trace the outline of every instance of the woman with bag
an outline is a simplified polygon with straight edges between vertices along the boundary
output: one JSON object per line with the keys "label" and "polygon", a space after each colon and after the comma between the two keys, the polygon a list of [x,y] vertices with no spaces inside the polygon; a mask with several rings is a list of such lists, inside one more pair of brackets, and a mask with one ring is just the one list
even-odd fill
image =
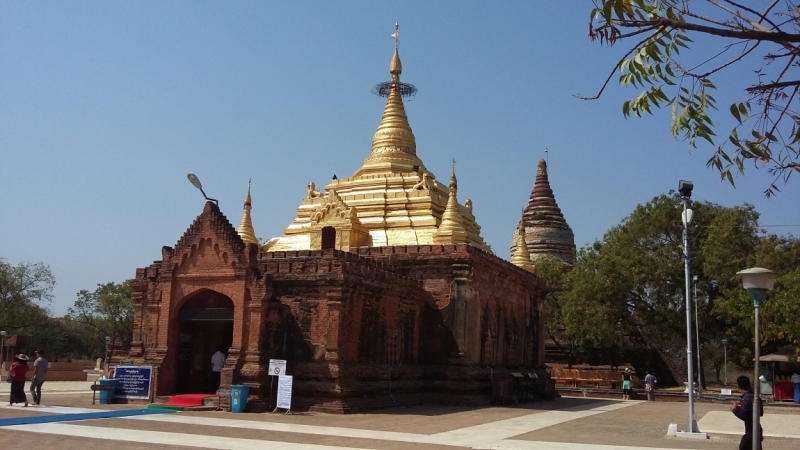
{"label": "woman with bag", "polygon": [[647,373],[645,379],[645,389],[647,393],[647,397],[648,401],[655,401],[655,386],[657,382],[656,376],[652,375],[651,370],[647,370]]}
{"label": "woman with bag", "polygon": [[26,408],[28,403],[24,388],[26,379],[26,375],[29,370],[27,363],[29,359],[27,355],[21,354],[16,356],[16,361],[10,368],[8,378],[11,384],[9,407],[16,403],[23,403]]}

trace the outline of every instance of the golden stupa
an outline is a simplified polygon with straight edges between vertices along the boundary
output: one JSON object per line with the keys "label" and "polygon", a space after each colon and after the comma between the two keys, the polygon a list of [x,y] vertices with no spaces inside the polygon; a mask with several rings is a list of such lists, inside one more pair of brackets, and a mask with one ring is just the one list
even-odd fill
{"label": "golden stupa", "polygon": [[256,236],[252,222],[251,215],[252,204],[250,192],[250,184],[248,181],[248,190],[245,198],[243,210],[243,215],[238,228],[237,231],[239,235],[245,243],[250,244],[252,243],[259,244],[258,240]]}
{"label": "golden stupa", "polygon": [[391,81],[384,84],[388,89],[387,101],[381,121],[373,138],[372,151],[358,170],[349,178],[334,180],[319,192],[313,182],[309,183],[307,196],[297,211],[297,216],[289,226],[284,229],[284,236],[271,239],[261,248],[265,251],[313,250],[328,248],[347,250],[352,247],[467,243],[487,251],[491,251],[480,235],[480,228],[472,213],[472,204],[468,198],[463,206],[456,199],[456,182],[454,170],[449,186],[441,185],[416,154],[416,142],[406,115],[402,99],[403,89],[409,86],[399,82],[402,69],[396,40],[390,67]]}

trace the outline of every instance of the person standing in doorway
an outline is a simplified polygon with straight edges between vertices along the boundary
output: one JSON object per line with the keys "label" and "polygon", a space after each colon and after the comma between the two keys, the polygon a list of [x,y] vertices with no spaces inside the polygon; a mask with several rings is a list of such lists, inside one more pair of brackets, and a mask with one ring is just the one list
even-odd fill
{"label": "person standing in doorway", "polygon": [[[753,448],[753,402],[757,401],[754,397],[751,385],[750,380],[747,376],[742,375],[737,378],[737,385],[743,392],[740,401],[733,403],[730,408],[736,417],[743,421],[745,426],[745,432],[740,441],[739,450],[749,450]],[[763,442],[763,429],[760,436]],[[760,414],[763,415],[763,407]]]}
{"label": "person standing in doorway", "polygon": [[32,374],[30,392],[31,392],[34,405],[39,405],[41,400],[41,387],[44,383],[49,363],[45,357],[43,350],[34,350],[36,358],[33,364],[33,372]]}
{"label": "person standing in doorway", "polygon": [[645,380],[645,388],[647,395],[648,401],[655,401],[655,390],[657,381],[656,376],[652,375],[651,370],[647,370]]}
{"label": "person standing in doorway", "polygon": [[27,355],[23,354],[16,355],[16,362],[11,367],[9,371],[9,380],[11,384],[9,406],[11,406],[15,403],[23,403],[26,408],[28,403],[24,388],[27,373],[29,368],[27,363],[29,359]]}
{"label": "person standing in doorway", "polygon": [[631,372],[631,368],[626,368],[622,374],[622,378],[623,400],[630,400],[630,396],[632,392]]}
{"label": "person standing in doorway", "polygon": [[800,375],[796,370],[791,377],[791,382],[793,383],[794,391],[794,395],[793,399],[795,403],[800,403]]}
{"label": "person standing in doorway", "polygon": [[216,347],[216,353],[213,354],[211,358],[211,363],[212,367],[211,372],[211,392],[215,392],[219,389],[220,383],[221,372],[223,367],[225,363],[226,356],[223,352],[224,348],[221,346]]}

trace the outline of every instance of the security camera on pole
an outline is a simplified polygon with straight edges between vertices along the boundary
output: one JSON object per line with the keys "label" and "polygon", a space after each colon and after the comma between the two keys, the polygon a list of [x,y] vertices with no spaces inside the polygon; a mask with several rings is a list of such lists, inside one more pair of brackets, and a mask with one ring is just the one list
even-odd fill
{"label": "security camera on pole", "polygon": [[683,200],[683,208],[682,219],[684,228],[683,233],[683,242],[685,273],[686,322],[687,342],[687,363],[688,397],[689,407],[688,428],[683,432],[676,432],[677,436],[682,437],[700,439],[708,439],[707,433],[701,433],[697,426],[694,408],[694,391],[693,386],[694,382],[692,350],[692,322],[690,260],[688,231],[693,215],[693,211],[687,207],[693,188],[693,183],[689,181],[679,180],[679,191],[680,195]]}

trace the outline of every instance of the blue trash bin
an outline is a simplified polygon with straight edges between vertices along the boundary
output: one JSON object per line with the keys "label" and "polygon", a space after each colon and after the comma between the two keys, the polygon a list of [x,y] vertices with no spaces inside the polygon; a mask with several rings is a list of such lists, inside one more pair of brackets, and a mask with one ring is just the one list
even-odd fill
{"label": "blue trash bin", "polygon": [[101,379],[97,381],[100,383],[98,384],[107,386],[109,385],[114,388],[110,390],[103,390],[99,391],[99,404],[111,404],[115,395],[115,391],[117,386],[117,379]]}
{"label": "blue trash bin", "polygon": [[231,394],[231,412],[238,413],[244,412],[246,406],[249,393],[249,386],[241,385],[232,385],[230,390]]}

